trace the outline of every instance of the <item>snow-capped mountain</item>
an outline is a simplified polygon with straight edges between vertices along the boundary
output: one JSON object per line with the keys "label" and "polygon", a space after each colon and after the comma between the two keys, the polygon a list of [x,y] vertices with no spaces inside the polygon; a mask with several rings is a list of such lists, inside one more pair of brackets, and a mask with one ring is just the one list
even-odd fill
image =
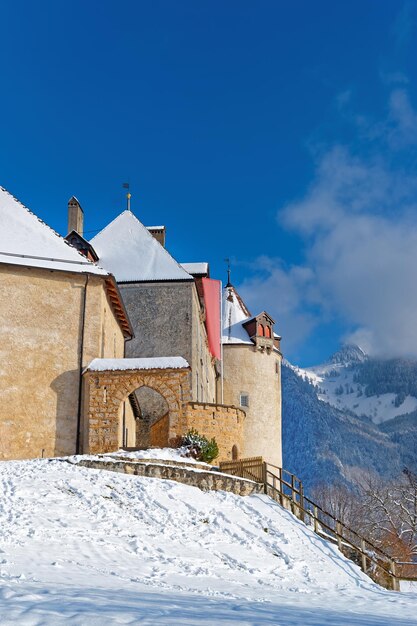
{"label": "snow-capped mountain", "polygon": [[331,356],[329,362],[334,364],[345,365],[351,365],[355,363],[361,363],[367,360],[368,357],[364,351],[359,346],[352,344],[345,344],[335,353]]}
{"label": "snow-capped mountain", "polygon": [[298,375],[310,381],[316,389],[318,398],[323,401],[341,410],[347,410],[361,417],[366,416],[377,424],[417,410],[417,361],[406,359],[373,359],[368,357],[360,347],[353,345],[345,345],[324,364],[303,369],[289,364]]}
{"label": "snow-capped mountain", "polygon": [[417,472],[417,361],[406,359],[376,359],[368,357],[358,346],[345,346],[324,364],[304,369],[285,362],[282,375],[283,395],[283,442],[284,466],[298,475],[309,489],[323,482],[353,482],[360,472],[369,471],[387,479],[398,475],[405,466]]}

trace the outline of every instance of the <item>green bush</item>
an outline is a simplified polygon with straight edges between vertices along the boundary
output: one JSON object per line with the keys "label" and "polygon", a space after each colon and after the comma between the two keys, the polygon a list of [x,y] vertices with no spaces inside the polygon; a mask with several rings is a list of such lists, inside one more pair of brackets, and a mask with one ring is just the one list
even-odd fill
{"label": "green bush", "polygon": [[200,460],[209,463],[217,457],[219,453],[218,446],[216,441],[213,437],[210,441],[204,435],[200,435],[196,429],[191,429],[182,437],[181,445],[188,447],[190,455],[197,460]]}

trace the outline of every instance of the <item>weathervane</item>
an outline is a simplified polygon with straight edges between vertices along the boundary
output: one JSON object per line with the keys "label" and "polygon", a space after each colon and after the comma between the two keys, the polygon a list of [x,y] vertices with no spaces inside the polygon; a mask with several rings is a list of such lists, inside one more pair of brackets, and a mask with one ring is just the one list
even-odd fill
{"label": "weathervane", "polygon": [[130,204],[131,195],[130,190],[130,184],[128,183],[123,183],[123,188],[126,189],[127,189],[126,197],[127,201],[127,210],[130,211],[131,211]]}
{"label": "weathervane", "polygon": [[231,269],[230,260],[229,258],[225,258],[224,260],[227,264],[228,281],[226,286],[228,287],[231,286],[230,276],[231,274]]}

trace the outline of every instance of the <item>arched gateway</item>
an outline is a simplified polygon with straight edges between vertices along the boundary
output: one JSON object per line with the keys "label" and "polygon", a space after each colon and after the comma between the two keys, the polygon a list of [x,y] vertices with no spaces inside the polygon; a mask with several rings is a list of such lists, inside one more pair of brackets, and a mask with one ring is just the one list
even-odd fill
{"label": "arched gateway", "polygon": [[119,436],[120,428],[120,406],[137,388],[146,387],[154,390],[163,396],[168,406],[167,443],[177,437],[181,430],[181,424],[187,404],[190,400],[189,376],[190,368],[186,360],[181,357],[160,357],[158,358],[94,359],[84,372],[84,394],[85,400],[83,448],[84,453],[103,453],[117,450],[120,444]]}

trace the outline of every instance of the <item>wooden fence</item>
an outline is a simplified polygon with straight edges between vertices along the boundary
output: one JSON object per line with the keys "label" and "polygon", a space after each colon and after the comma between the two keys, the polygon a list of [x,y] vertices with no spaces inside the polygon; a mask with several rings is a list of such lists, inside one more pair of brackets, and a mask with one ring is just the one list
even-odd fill
{"label": "wooden fence", "polygon": [[265,465],[262,457],[254,457],[233,461],[221,462],[219,467],[221,472],[235,476],[237,476],[257,482],[264,483],[265,481]]}
{"label": "wooden fence", "polygon": [[367,540],[334,516],[325,510],[305,495],[302,482],[293,474],[282,468],[263,462],[262,456],[252,458],[220,463],[220,471],[263,483],[265,493],[280,504],[289,510],[307,525],[312,527],[315,533],[338,546],[339,550],[347,557],[359,565],[364,572],[381,585],[399,591],[399,579],[417,580],[417,563],[413,563],[397,561],[381,549]]}

